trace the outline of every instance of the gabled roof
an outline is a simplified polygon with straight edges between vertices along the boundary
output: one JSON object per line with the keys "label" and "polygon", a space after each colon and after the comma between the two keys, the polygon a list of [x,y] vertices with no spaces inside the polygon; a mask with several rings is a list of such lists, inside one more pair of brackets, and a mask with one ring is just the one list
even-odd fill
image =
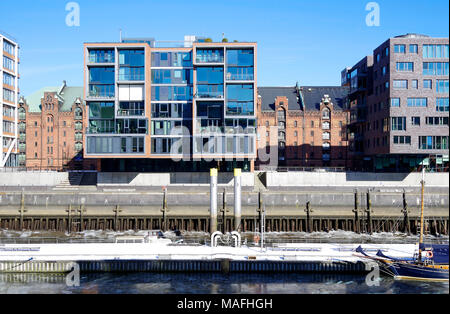
{"label": "gabled roof", "polygon": [[301,103],[298,97],[295,87],[258,87],[258,93],[261,97],[261,111],[275,111],[275,99],[279,96],[283,97],[287,97],[288,101],[288,110],[301,110]]}
{"label": "gabled roof", "polygon": [[341,110],[345,109],[345,101],[350,90],[350,88],[346,86],[303,86],[299,88],[302,96],[303,105],[306,111],[316,111],[320,110],[320,104],[325,94],[329,96],[334,106],[334,110]]}
{"label": "gabled roof", "polygon": [[61,104],[60,111],[67,112],[71,111],[71,107],[75,102],[77,98],[83,99],[83,87],[64,87],[61,93],[59,94],[60,89],[61,91],[61,86],[57,87],[46,87],[42,88],[28,96],[24,97],[29,108],[29,112],[41,112],[41,100],[44,96],[44,92],[56,92]]}

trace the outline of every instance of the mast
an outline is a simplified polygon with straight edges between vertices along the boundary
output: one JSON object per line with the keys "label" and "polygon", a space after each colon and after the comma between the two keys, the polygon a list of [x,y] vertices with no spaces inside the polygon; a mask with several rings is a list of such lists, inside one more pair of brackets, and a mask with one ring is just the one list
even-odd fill
{"label": "mast", "polygon": [[418,258],[420,263],[421,262],[422,252],[420,246],[423,242],[424,224],[424,188],[425,184],[424,175],[424,164],[422,160],[422,171],[421,190],[421,208],[420,225],[420,229],[419,248],[419,253]]}

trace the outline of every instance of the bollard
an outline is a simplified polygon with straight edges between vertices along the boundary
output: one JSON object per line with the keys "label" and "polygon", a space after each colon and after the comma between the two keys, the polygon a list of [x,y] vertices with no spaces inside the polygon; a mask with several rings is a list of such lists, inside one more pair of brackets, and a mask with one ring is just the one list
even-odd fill
{"label": "bollard", "polygon": [[23,230],[23,227],[24,213],[28,211],[25,208],[25,199],[23,191],[22,193],[21,202],[21,206],[19,210],[20,215],[20,219],[19,226],[20,230]]}
{"label": "bollard", "polygon": [[241,169],[237,168],[235,169],[234,170],[234,214],[235,218],[234,225],[234,230],[236,231],[240,231],[241,225]]}
{"label": "bollard", "polygon": [[403,207],[402,211],[404,215],[404,225],[403,232],[408,234],[409,236],[410,232],[410,226],[408,214],[409,213],[408,206],[406,199],[406,194],[404,189],[403,191]]}
{"label": "bollard", "polygon": [[161,211],[163,216],[162,217],[161,226],[160,226],[163,232],[165,232],[167,228],[167,212],[169,211],[167,207],[167,187],[163,187],[163,205]]}
{"label": "bollard", "polygon": [[311,233],[312,232],[311,219],[311,214],[313,211],[310,207],[310,203],[308,200],[306,204],[306,209],[303,211],[305,211],[307,216],[306,223],[307,232]]}
{"label": "bollard", "polygon": [[119,213],[123,211],[121,210],[119,204],[118,206],[117,204],[115,209],[113,209],[114,215],[114,230],[117,231],[118,231],[118,221]]}
{"label": "bollard", "polygon": [[217,182],[218,170],[214,168],[210,169],[210,232],[211,234],[217,231]]}
{"label": "bollard", "polygon": [[370,190],[368,190],[366,195],[367,199],[367,207],[366,211],[367,217],[367,232],[370,234],[372,234],[372,228],[371,211],[371,203],[370,194]]}
{"label": "bollard", "polygon": [[360,233],[360,223],[358,215],[358,208],[359,204],[358,197],[358,193],[357,189],[355,189],[354,198],[354,209],[351,211],[353,211],[355,215],[354,222],[354,232],[356,233]]}

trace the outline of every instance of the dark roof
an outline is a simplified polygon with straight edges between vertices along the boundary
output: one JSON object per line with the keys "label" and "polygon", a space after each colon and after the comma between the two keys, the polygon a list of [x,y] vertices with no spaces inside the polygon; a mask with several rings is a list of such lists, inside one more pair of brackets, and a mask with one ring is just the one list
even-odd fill
{"label": "dark roof", "polygon": [[283,96],[287,97],[288,101],[288,110],[301,110],[300,102],[297,95],[296,89],[293,85],[293,87],[258,87],[258,95],[261,96],[261,104],[262,102],[261,109],[263,111],[275,111],[275,99],[279,96],[283,97]]}
{"label": "dark roof", "polygon": [[350,88],[345,86],[301,86],[300,91],[302,98],[303,105],[306,111],[316,111],[320,110],[320,104],[325,94],[329,96],[334,106],[334,110],[341,110],[345,109],[345,100],[349,92]]}

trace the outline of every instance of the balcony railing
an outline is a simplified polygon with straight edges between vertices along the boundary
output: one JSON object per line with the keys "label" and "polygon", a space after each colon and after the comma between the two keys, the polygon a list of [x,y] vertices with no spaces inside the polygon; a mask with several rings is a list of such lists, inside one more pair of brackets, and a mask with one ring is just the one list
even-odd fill
{"label": "balcony railing", "polygon": [[117,112],[117,116],[144,116],[145,114],[145,110],[143,109],[118,109]]}
{"label": "balcony railing", "polygon": [[253,81],[254,79],[254,74],[235,74],[227,73],[226,78],[228,80],[246,81]]}
{"label": "balcony railing", "polygon": [[144,67],[139,67],[137,68],[120,68],[119,72],[120,71],[121,72],[121,70],[125,70],[126,73],[119,73],[118,80],[121,81],[144,81],[145,79]]}
{"label": "balcony railing", "polygon": [[88,62],[91,63],[114,63],[115,61],[114,54],[108,54],[102,55],[91,54],[89,57]]}
{"label": "balcony railing", "polygon": [[102,85],[95,84],[91,84],[90,86],[89,84],[89,97],[102,98],[113,98],[115,95],[115,88],[113,84],[111,85],[106,85],[102,84]]}
{"label": "balcony railing", "polygon": [[224,56],[218,55],[198,55],[197,53],[196,59],[196,63],[223,63],[224,61]]}

